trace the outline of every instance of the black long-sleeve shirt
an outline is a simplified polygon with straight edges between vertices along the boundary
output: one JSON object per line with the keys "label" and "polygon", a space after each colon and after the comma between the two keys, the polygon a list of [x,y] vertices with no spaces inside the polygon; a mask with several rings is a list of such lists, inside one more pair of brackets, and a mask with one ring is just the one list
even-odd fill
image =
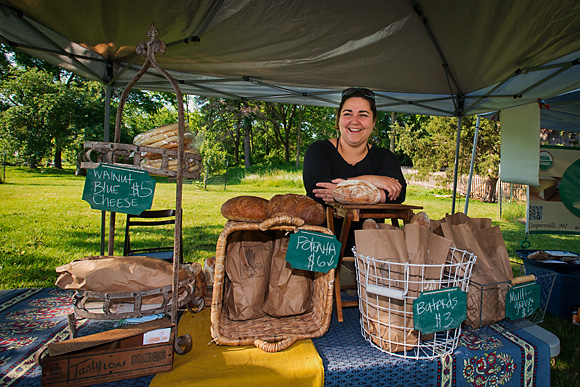
{"label": "black long-sleeve shirt", "polygon": [[313,191],[316,187],[316,183],[321,182],[331,182],[331,180],[338,178],[346,179],[364,175],[375,175],[386,176],[394,178],[400,182],[402,186],[401,194],[396,199],[392,201],[387,198],[386,203],[401,203],[405,200],[406,192],[406,182],[402,173],[398,159],[392,152],[387,149],[375,146],[370,147],[366,156],[361,161],[354,165],[350,164],[344,160],[334,145],[328,140],[319,140],[310,145],[305,154],[303,170],[303,181],[308,196],[318,201],[319,203],[324,204],[322,200],[314,196]]}

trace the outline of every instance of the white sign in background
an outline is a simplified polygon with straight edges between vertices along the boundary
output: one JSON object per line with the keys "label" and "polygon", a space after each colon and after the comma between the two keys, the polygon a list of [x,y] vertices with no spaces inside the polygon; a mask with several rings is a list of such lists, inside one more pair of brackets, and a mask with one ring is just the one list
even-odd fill
{"label": "white sign in background", "polygon": [[541,146],[540,151],[539,174],[539,187],[529,186],[528,191],[526,232],[531,234],[536,233],[557,233],[580,234],[580,148],[549,146]]}

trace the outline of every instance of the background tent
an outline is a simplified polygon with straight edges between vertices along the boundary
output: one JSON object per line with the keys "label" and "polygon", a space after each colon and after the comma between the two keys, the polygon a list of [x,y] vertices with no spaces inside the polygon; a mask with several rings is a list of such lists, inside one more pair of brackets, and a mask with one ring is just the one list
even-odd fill
{"label": "background tent", "polygon": [[559,131],[580,132],[580,91],[577,91],[550,98],[545,101],[549,108],[544,108],[540,110],[540,128],[550,129]]}
{"label": "background tent", "polygon": [[[88,78],[121,88],[134,77],[144,59],[135,54],[136,44],[148,40],[146,33],[153,21],[160,32],[159,39],[167,44],[167,52],[157,59],[180,82],[183,93],[190,94],[336,107],[342,89],[349,86],[365,86],[377,91],[380,110],[443,116],[477,114],[526,103],[580,88],[580,3],[575,0],[547,2],[493,0],[467,3],[461,0],[386,1],[382,0],[365,0],[355,3],[344,0],[195,0],[149,1],[0,0],[0,41]],[[152,69],[136,86],[145,89],[171,91],[170,86]]]}
{"label": "background tent", "polygon": [[[491,0],[467,3],[461,0],[363,0],[356,3],[345,0],[146,0],[140,1],[0,0],[0,41],[11,46],[90,79],[98,80],[112,87],[123,87],[134,77],[144,59],[134,52],[138,43],[149,40],[145,35],[153,21],[161,33],[158,38],[167,44],[167,52],[158,58],[158,63],[179,81],[182,92],[187,94],[336,107],[340,99],[340,90],[350,86],[366,86],[376,91],[378,108],[383,111],[462,117],[526,104],[580,88],[580,2],[569,0],[547,2]],[[149,70],[136,87],[153,90],[172,91],[169,85],[156,70]],[[454,188],[456,192],[461,119],[459,121],[456,148]],[[456,209],[453,195],[452,212]]]}

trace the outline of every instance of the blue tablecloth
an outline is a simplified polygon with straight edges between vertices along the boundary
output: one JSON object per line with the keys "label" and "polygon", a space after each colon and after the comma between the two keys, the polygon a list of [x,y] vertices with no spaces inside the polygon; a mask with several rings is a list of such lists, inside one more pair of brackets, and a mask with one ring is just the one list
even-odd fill
{"label": "blue tablecloth", "polygon": [[490,336],[463,334],[456,350],[450,355],[440,358],[424,360],[409,359],[391,355],[374,347],[362,337],[360,328],[358,308],[344,308],[344,322],[339,323],[333,314],[330,329],[324,336],[313,341],[323,361],[325,372],[325,386],[415,386],[419,387],[436,386],[500,386],[504,387],[521,386],[538,386],[542,387],[550,385],[550,354],[548,345],[526,332],[521,330]]}

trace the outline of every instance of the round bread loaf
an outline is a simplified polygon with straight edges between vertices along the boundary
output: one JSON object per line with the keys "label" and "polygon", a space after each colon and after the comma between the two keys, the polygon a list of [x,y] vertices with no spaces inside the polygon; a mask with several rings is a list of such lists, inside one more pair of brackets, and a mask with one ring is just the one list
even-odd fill
{"label": "round bread loaf", "polygon": [[260,197],[252,196],[237,196],[226,201],[221,208],[221,213],[226,219],[234,221],[251,222],[261,222],[268,218],[268,200]]}
{"label": "round bread loaf", "polygon": [[370,218],[368,218],[363,222],[362,227],[363,230],[374,229],[379,229],[379,227],[377,223],[374,219]]}
{"label": "round bread loaf", "polygon": [[268,216],[269,218],[282,215],[288,215],[298,217],[304,220],[305,224],[316,225],[322,225],[326,219],[325,211],[322,205],[308,196],[296,194],[280,194],[272,197],[268,203]]}
{"label": "round bread loaf", "polygon": [[430,220],[426,212],[422,211],[412,216],[409,222],[409,223],[413,224],[417,224],[429,227],[430,225]]}
{"label": "round bread loaf", "polygon": [[381,196],[379,189],[370,183],[360,180],[346,180],[337,184],[337,185],[333,194],[334,200],[339,203],[346,204],[374,204],[379,203]]}

